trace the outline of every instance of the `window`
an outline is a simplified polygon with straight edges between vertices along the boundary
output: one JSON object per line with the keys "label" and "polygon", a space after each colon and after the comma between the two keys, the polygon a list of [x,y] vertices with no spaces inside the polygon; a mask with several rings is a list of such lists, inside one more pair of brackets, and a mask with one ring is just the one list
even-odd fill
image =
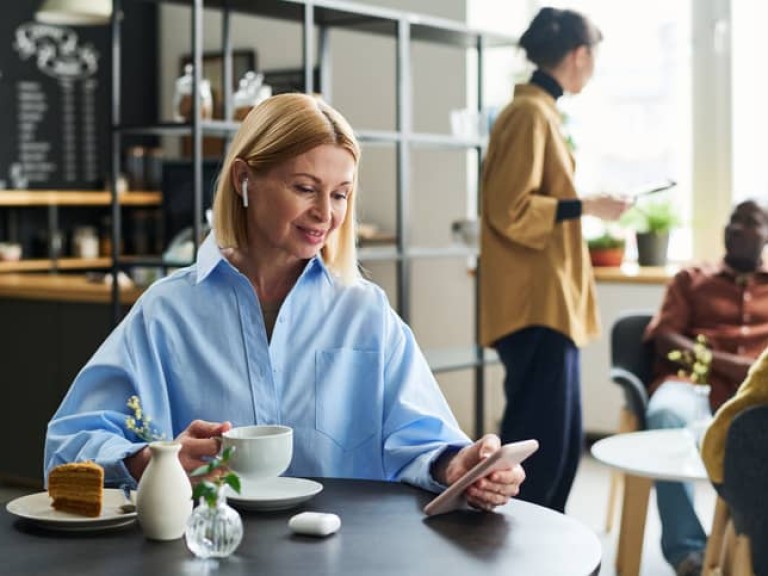
{"label": "window", "polygon": [[[687,224],[691,222],[692,156],[692,59],[691,0],[649,0],[639,3],[616,2],[603,0],[552,0],[545,5],[578,10],[589,16],[603,32],[604,40],[599,49],[595,76],[582,94],[561,98],[560,107],[566,114],[567,126],[576,146],[577,184],[582,194],[601,192],[632,193],[672,178],[679,184],[670,194]],[[670,248],[670,257],[673,261],[690,259],[692,252],[691,232],[688,228],[674,232]],[[474,11],[495,10],[492,2],[469,2],[470,23],[480,26],[491,21],[493,13],[482,16]],[[523,19],[523,29],[539,7],[531,2],[531,14]],[[509,33],[521,34],[521,27],[517,24]]]}
{"label": "window", "polygon": [[732,30],[732,80],[733,84],[732,105],[733,139],[733,200],[738,201],[750,198],[768,203],[768,172],[765,168],[765,136],[768,132],[768,107],[765,100],[768,89],[768,79],[760,68],[759,61],[764,49],[765,22],[768,17],[768,4],[758,0],[731,2]]}

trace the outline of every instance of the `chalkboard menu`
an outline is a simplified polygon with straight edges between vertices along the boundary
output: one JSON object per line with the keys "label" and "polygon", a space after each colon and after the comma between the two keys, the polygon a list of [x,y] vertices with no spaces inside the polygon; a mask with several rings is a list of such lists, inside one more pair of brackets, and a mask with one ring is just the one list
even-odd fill
{"label": "chalkboard menu", "polygon": [[[111,26],[51,26],[34,21],[34,13],[41,2],[29,0],[21,2],[4,2],[0,8],[0,142],[0,183],[9,188],[56,189],[80,189],[103,188],[110,169],[111,74]],[[146,66],[146,62],[156,61],[156,11],[144,8],[123,21],[133,25],[124,27],[125,40],[136,39],[129,46],[140,47],[123,55],[123,105],[129,117],[144,116],[138,121],[153,122],[156,115],[156,72]],[[139,93],[126,98],[126,86],[141,86]],[[132,80],[131,75],[142,74],[141,80]],[[141,114],[130,113],[141,108]]]}

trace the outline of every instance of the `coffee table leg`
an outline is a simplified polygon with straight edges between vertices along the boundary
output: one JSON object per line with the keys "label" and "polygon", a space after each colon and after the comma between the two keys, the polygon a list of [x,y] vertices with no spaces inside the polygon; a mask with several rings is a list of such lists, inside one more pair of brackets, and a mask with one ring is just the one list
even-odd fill
{"label": "coffee table leg", "polygon": [[621,576],[639,576],[646,519],[652,479],[625,474],[625,480],[622,513],[616,559],[616,565],[617,573]]}

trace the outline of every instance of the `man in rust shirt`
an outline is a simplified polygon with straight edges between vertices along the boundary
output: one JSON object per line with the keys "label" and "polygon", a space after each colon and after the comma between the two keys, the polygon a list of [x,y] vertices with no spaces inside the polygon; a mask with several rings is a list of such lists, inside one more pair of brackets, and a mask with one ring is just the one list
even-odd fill
{"label": "man in rust shirt", "polygon": [[[696,337],[702,334],[713,354],[707,382],[711,387],[709,401],[712,412],[732,396],[745,377],[752,363],[768,345],[768,268],[763,263],[761,256],[768,237],[768,214],[752,200],[736,205],[725,228],[725,255],[721,263],[689,267],[678,272],[667,288],[663,305],[646,330],[646,339],[653,340],[656,353],[655,377],[649,391],[651,395],[646,417],[647,429],[682,428],[701,417],[697,395],[689,380],[678,374],[681,366],[668,360],[666,355],[672,350],[692,350]],[[662,525],[662,552],[679,576],[699,576],[707,537],[694,511],[692,486],[677,482],[656,482],[657,502]]]}

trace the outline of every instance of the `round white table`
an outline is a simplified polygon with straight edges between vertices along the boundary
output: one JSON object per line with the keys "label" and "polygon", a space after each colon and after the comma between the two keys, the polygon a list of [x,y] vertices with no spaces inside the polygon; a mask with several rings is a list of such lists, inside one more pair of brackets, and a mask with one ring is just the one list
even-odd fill
{"label": "round white table", "polygon": [[593,456],[598,460],[628,474],[658,480],[681,481],[690,481],[709,480],[692,433],[685,429],[663,429],[661,430],[650,430],[613,435],[594,443],[591,450]]}
{"label": "round white table", "polygon": [[617,573],[623,576],[639,576],[642,553],[643,539],[650,491],[653,481],[708,481],[708,477],[699,453],[693,434],[687,429],[663,429],[617,434],[594,443],[591,449],[592,454],[597,460],[625,473],[624,492],[616,561]]}

